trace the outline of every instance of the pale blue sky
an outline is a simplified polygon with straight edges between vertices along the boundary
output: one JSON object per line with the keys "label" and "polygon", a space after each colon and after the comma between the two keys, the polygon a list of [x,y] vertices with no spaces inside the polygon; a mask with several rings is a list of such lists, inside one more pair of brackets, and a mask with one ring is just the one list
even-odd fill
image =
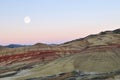
{"label": "pale blue sky", "polygon": [[[68,41],[74,39],[86,36],[89,34],[94,34],[100,32],[100,31],[109,30],[120,28],[120,0],[0,0],[0,44],[20,43],[21,44],[33,44],[37,42],[52,43],[60,43]],[[24,21],[24,17],[28,15],[31,19],[31,23],[29,24],[25,24]]]}

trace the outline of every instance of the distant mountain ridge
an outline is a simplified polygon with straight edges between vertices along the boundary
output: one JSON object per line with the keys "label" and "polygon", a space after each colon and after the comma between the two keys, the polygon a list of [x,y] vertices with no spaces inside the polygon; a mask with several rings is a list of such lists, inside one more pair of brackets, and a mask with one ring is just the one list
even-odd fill
{"label": "distant mountain ridge", "polygon": [[27,45],[15,44],[8,44],[10,45],[6,45],[5,47],[12,48],[16,48],[29,46],[31,45]]}

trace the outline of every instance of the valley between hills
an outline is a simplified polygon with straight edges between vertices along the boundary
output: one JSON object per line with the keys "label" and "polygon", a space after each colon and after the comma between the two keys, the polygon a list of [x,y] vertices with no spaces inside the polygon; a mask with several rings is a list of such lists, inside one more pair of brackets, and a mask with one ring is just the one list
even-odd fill
{"label": "valley between hills", "polygon": [[67,42],[61,44],[51,45],[41,43],[37,43],[33,45],[25,46],[20,46],[14,47],[0,46],[0,80],[120,80],[120,29],[118,29],[111,31],[107,31],[101,32],[97,34],[92,34],[87,36],[83,38],[81,38]]}

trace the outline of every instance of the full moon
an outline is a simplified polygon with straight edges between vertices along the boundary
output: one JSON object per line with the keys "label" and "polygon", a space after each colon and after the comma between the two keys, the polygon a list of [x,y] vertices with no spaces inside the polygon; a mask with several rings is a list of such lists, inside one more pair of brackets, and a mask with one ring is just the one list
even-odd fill
{"label": "full moon", "polygon": [[24,22],[27,24],[29,24],[31,21],[30,17],[28,16],[27,15],[24,19]]}

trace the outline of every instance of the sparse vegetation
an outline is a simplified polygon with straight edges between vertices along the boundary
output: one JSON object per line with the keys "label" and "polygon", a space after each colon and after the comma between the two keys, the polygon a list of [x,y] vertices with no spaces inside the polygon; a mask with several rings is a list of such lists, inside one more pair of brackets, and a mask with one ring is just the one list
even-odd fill
{"label": "sparse vegetation", "polygon": [[114,33],[119,34],[120,34],[120,29],[117,29],[113,31]]}

